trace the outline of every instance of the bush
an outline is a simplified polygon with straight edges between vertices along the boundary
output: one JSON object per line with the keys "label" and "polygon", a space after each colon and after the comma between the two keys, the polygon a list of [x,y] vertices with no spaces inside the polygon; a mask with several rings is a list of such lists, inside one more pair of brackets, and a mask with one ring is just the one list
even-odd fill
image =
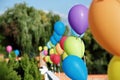
{"label": "bush", "polygon": [[21,80],[20,74],[19,76],[16,71],[13,70],[13,68],[9,68],[6,62],[0,62],[0,80]]}
{"label": "bush", "polygon": [[1,69],[0,74],[0,80],[41,80],[41,75],[37,66],[37,61],[36,63],[35,59],[31,58],[30,59],[26,53],[22,58],[21,61],[16,61],[14,57],[13,59],[12,56],[9,61],[7,62],[9,63],[4,62],[0,62],[0,71]]}

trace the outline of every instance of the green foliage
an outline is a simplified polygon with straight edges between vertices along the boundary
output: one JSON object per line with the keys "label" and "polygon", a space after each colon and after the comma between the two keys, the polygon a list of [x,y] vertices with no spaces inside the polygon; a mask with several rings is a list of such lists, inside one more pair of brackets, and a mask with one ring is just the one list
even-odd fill
{"label": "green foliage", "polygon": [[17,72],[12,69],[14,68],[9,68],[7,64],[4,62],[0,62],[0,80],[21,80],[21,79],[20,75],[17,75]]}
{"label": "green foliage", "polygon": [[17,61],[13,58],[10,58],[9,62],[8,63],[4,62],[0,62],[0,71],[1,69],[0,74],[0,80],[41,80],[41,75],[37,66],[37,62],[32,58],[29,58],[28,55],[25,54],[22,58],[21,61]]}
{"label": "green foliage", "polygon": [[37,65],[36,61],[32,58],[31,59],[25,54],[21,60],[20,63],[20,67],[23,69],[24,73],[23,77],[24,75],[23,80],[40,80],[41,78],[40,77],[40,73],[38,68]]}
{"label": "green foliage", "polygon": [[0,54],[2,54],[6,55],[7,54],[4,46],[2,45],[5,38],[1,33],[0,36]]}
{"label": "green foliage", "polygon": [[5,46],[4,48],[1,44],[0,47],[0,54],[2,54],[6,55],[7,54],[5,48]]}
{"label": "green foliage", "polygon": [[0,43],[2,43],[2,42],[5,38],[1,33],[0,35]]}
{"label": "green foliage", "polygon": [[10,58],[11,56],[14,60],[16,57],[16,55],[14,51],[13,50],[10,54]]}
{"label": "green foliage", "polygon": [[100,46],[94,39],[91,33],[90,29],[88,29],[82,39],[84,41],[85,45],[85,49],[86,63],[88,68],[88,72],[91,74],[101,74],[99,73],[103,74],[107,73],[107,67],[110,60],[112,56],[113,55],[111,55]]}
{"label": "green foliage", "polygon": [[67,25],[66,27],[66,30],[64,34],[64,35],[69,36],[70,34],[70,29]]}

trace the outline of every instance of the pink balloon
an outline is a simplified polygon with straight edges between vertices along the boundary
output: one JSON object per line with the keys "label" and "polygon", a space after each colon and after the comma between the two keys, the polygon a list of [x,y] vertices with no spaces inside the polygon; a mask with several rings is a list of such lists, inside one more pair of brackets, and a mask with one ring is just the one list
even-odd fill
{"label": "pink balloon", "polygon": [[47,50],[44,50],[43,53],[45,56],[49,53],[48,52]]}
{"label": "pink balloon", "polygon": [[61,59],[60,56],[61,55],[56,54],[55,56],[54,54],[53,63],[55,64],[59,64]]}
{"label": "pink balloon", "polygon": [[6,50],[9,54],[12,50],[12,47],[13,46],[9,45],[6,47]]}
{"label": "pink balloon", "polygon": [[60,41],[60,45],[63,50],[64,50],[64,43],[67,38],[67,36],[63,36]]}

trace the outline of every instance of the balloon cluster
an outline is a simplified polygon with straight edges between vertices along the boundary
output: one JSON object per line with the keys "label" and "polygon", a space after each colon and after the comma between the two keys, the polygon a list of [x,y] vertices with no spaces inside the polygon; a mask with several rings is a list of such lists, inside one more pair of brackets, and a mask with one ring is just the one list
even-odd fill
{"label": "balloon cluster", "polygon": [[119,38],[120,32],[120,17],[119,12],[120,14],[120,9],[119,5],[116,5],[120,3],[119,2],[115,2],[115,0],[108,1],[108,0],[101,1],[101,4],[99,4],[99,0],[97,3],[95,0],[93,0],[89,10],[89,22],[91,31],[93,35],[93,36],[98,43],[106,50],[111,54],[113,55],[113,57],[110,62],[108,68],[108,79],[111,80],[120,80],[120,75],[119,77],[120,71],[120,67],[119,69],[120,65],[120,36]]}
{"label": "balloon cluster", "polygon": [[[54,49],[50,49],[50,51],[48,53],[48,49],[46,45],[44,48],[45,49],[41,52],[43,55],[43,59],[44,61],[49,63],[52,64],[53,64],[53,63],[57,65],[58,64],[60,63],[60,55],[54,53]],[[46,51],[45,47],[47,48],[47,49]],[[49,53],[50,55],[47,54]]]}
{"label": "balloon cluster", "polygon": [[87,68],[85,63],[82,59],[82,58],[84,55],[85,47],[83,42],[81,38],[79,37],[83,36],[84,33],[88,27],[88,7],[87,9],[84,5],[78,4],[80,5],[76,5],[71,8],[69,12],[68,17],[69,25],[70,23],[72,30],[71,28],[72,36],[67,37],[64,42],[65,43],[61,45],[62,49],[64,50],[63,57],[62,68],[66,75],[73,80],[87,80],[88,73]]}
{"label": "balloon cluster", "polygon": [[62,37],[66,29],[65,25],[60,21],[57,21],[54,25],[54,30],[53,34],[50,38],[50,40],[47,44],[48,48],[54,47],[60,40]]}
{"label": "balloon cluster", "polygon": [[58,65],[60,63],[61,59],[60,55],[64,52],[63,51],[60,47],[60,44],[59,43],[62,37],[65,32],[66,28],[64,24],[60,21],[57,21],[54,25],[54,30],[53,34],[50,38],[50,40],[47,44],[47,46],[46,47],[50,50],[45,50],[44,48],[43,52],[42,49],[41,45],[39,48],[39,51],[42,51],[43,54],[44,54],[44,61],[48,62],[52,64]]}
{"label": "balloon cluster", "polygon": [[[10,54],[13,50],[13,49],[11,45],[7,45],[9,46],[6,46],[6,50],[9,54],[9,57],[11,57],[11,54]],[[17,58],[20,54],[20,52],[17,48],[15,51],[14,49],[14,52]]]}
{"label": "balloon cluster", "polygon": [[[56,65],[59,65],[60,63],[61,56],[60,58],[61,55],[63,60],[62,64],[62,68],[66,75],[72,79],[73,80],[87,80],[87,77],[88,73],[87,68],[85,63],[82,59],[82,58],[84,55],[85,48],[84,43],[81,38],[79,36],[81,36],[83,36],[88,26],[88,10],[85,6],[81,5],[76,5],[72,7],[70,11],[68,16],[68,20],[71,26],[72,30],[73,32],[74,30],[75,35],[71,36],[63,36],[64,33],[66,29],[65,25],[60,21],[56,22],[54,26],[54,30],[53,34],[50,38],[50,40],[47,44],[47,46],[49,50],[49,55],[46,55],[44,51],[43,52],[45,56],[44,59],[47,63],[47,61]],[[78,36],[76,36],[76,34],[78,35],[80,35]],[[40,49],[41,51],[41,48]]]}

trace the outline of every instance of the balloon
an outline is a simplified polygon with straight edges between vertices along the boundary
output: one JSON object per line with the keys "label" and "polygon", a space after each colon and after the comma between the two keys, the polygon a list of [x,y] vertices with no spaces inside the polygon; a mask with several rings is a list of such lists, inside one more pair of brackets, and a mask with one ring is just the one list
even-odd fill
{"label": "balloon", "polygon": [[64,22],[58,21],[54,24],[54,30],[58,35],[62,36],[64,33],[66,29],[65,25],[62,23]]}
{"label": "balloon", "polygon": [[81,38],[86,34],[84,33],[80,35],[80,39]]}
{"label": "balloon", "polygon": [[55,54],[53,58],[53,63],[55,64],[59,64],[61,59],[60,56],[61,55]]}
{"label": "balloon", "polygon": [[83,41],[79,38],[72,36],[71,36],[67,38],[64,44],[64,51],[69,55],[75,55],[80,57],[81,59],[84,55],[85,47]]}
{"label": "balloon", "polygon": [[72,28],[71,30],[71,35],[74,36],[82,38],[83,37],[85,33],[84,33],[80,35],[76,33]]}
{"label": "balloon", "polygon": [[44,50],[48,50],[48,47],[46,46],[44,46]]}
{"label": "balloon", "polygon": [[45,57],[47,56],[44,56],[43,59],[44,62],[46,62]]}
{"label": "balloon", "polygon": [[53,63],[50,58],[50,56],[46,56],[42,59],[46,62],[49,62],[51,65]]}
{"label": "balloon", "polygon": [[20,53],[19,50],[15,49],[17,50],[14,50],[14,53],[17,55],[15,56],[19,56]]}
{"label": "balloon", "polygon": [[56,43],[58,42],[54,39],[53,35],[50,39],[51,43],[54,45],[58,44]]}
{"label": "balloon", "polygon": [[59,43],[56,45],[56,51],[59,55],[63,54],[64,51],[62,50]]}
{"label": "balloon", "polygon": [[79,4],[80,5],[76,5],[71,8],[68,15],[68,20],[72,28],[76,33],[80,34],[80,35],[84,33],[88,27],[88,8],[83,5]]}
{"label": "balloon", "polygon": [[72,28],[71,30],[71,34],[72,36],[76,36],[76,37],[80,36],[80,35],[76,33]]}
{"label": "balloon", "polygon": [[120,80],[120,57],[116,56],[114,56],[111,60],[108,66],[108,79],[111,80]]}
{"label": "balloon", "polygon": [[53,64],[52,60],[51,60],[49,56],[49,61],[47,61],[51,64]]}
{"label": "balloon", "polygon": [[53,34],[54,39],[58,42],[59,42],[62,37],[63,36],[59,35],[55,32]]}
{"label": "balloon", "polygon": [[39,48],[39,51],[42,51],[42,46],[39,46],[38,50]]}
{"label": "balloon", "polygon": [[66,75],[72,79],[73,80],[87,80],[88,73],[87,68],[83,60],[80,58],[76,56],[72,55],[71,55],[67,57],[63,60],[62,64],[62,68]]}
{"label": "balloon", "polygon": [[50,57],[50,58],[53,63],[54,59],[55,54],[51,54]]}
{"label": "balloon", "polygon": [[56,46],[52,44],[50,40],[49,44],[51,47],[52,48]]}
{"label": "balloon", "polygon": [[60,45],[63,50],[64,50],[64,43],[67,38],[67,36],[63,36],[60,41]]}
{"label": "balloon", "polygon": [[12,50],[12,47],[13,46],[9,45],[6,47],[6,50],[9,54]]}
{"label": "balloon", "polygon": [[50,44],[50,40],[48,43],[47,41],[47,46],[49,50],[51,48]]}
{"label": "balloon", "polygon": [[48,53],[47,49],[46,51],[45,49],[43,52],[44,55],[47,55]]}
{"label": "balloon", "polygon": [[63,60],[68,56],[66,52],[65,51],[62,55],[62,60]]}
{"label": "balloon", "polygon": [[45,62],[48,62],[49,61],[49,57],[51,56],[45,56],[44,59]]}
{"label": "balloon", "polygon": [[120,56],[120,36],[119,38],[120,34],[120,10],[119,1],[113,0],[105,0],[100,2],[100,3],[99,5],[99,1],[97,1],[93,0],[91,7],[90,5],[89,16],[89,22],[91,31],[93,35],[93,36],[98,43],[106,50],[110,53],[117,56]]}
{"label": "balloon", "polygon": [[50,49],[49,53],[52,54],[54,54],[54,49]]}

